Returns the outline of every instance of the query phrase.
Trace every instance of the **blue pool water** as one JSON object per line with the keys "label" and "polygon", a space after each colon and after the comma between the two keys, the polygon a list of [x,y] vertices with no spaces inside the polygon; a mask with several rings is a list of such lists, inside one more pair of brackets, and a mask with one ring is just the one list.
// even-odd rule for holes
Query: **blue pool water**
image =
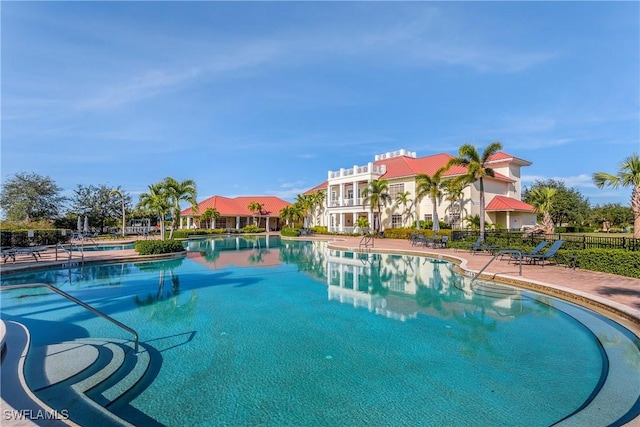
{"label": "blue pool water", "polygon": [[82,248],[78,247],[73,248],[74,251],[81,251],[79,250],[88,251],[100,251],[119,250],[134,249],[134,243],[130,243],[128,244],[105,244],[87,245],[83,245]]}
{"label": "blue pool water", "polygon": [[[282,241],[278,238],[241,239],[235,238],[188,242],[188,257],[165,261],[97,265],[3,276],[2,285],[38,282],[50,283],[137,329],[143,343],[153,346],[162,357],[159,373],[151,385],[127,405],[111,408],[125,418],[133,407],[164,425],[496,425],[549,426],[588,405],[607,379],[609,361],[603,345],[634,340],[626,329],[583,309],[548,297],[493,284],[471,288],[468,279],[455,274],[451,263],[406,255],[364,254],[331,250],[322,242]],[[31,329],[34,346],[86,337],[130,338],[120,329],[42,288],[1,292],[2,318],[24,323]],[[640,359],[637,347],[626,349],[630,375],[640,375]],[[620,410],[621,418],[638,411],[637,405]],[[593,331],[589,323],[605,325]],[[620,390],[630,395],[638,390]]]}

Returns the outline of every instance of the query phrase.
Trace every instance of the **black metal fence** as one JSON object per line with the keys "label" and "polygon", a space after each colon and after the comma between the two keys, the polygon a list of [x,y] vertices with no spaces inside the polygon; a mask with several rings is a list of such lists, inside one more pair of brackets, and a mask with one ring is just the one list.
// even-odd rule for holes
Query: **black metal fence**
{"label": "black metal fence", "polygon": [[[625,237],[603,236],[592,236],[572,234],[557,233],[551,234],[532,234],[519,231],[485,231],[485,240],[490,243],[499,242],[501,246],[515,246],[526,245],[535,246],[541,241],[564,240],[563,249],[572,249],[576,250],[596,248],[615,249],[621,249],[633,251],[640,251],[640,239]],[[479,231],[452,231],[452,241],[455,241],[475,239],[480,236]]]}

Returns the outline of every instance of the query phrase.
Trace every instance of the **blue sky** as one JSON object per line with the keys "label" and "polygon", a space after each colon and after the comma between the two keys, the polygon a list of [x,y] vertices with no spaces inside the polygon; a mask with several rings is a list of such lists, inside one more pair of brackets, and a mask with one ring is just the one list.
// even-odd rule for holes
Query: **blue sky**
{"label": "blue sky", "polygon": [[213,195],[277,195],[288,200],[327,179],[327,171],[368,163],[375,154],[405,148],[421,156],[443,152],[454,154],[464,142],[480,148],[499,140],[507,152],[534,163],[522,171],[525,185],[538,179],[557,178],[581,192],[593,205],[614,202],[629,204],[631,190],[599,190],[592,185],[591,174],[600,171],[615,173],[622,160],[640,149],[640,2],[61,2],[1,2],[2,70],[2,179],[24,171],[52,177],[70,195],[77,184],[121,186],[135,197],[166,176],[197,181],[200,200]]}

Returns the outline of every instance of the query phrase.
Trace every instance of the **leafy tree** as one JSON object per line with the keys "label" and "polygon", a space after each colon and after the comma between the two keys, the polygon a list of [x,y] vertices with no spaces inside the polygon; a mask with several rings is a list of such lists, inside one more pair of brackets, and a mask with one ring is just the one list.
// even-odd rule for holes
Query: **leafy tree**
{"label": "leafy tree", "polygon": [[597,205],[591,208],[589,216],[590,224],[598,227],[602,226],[602,222],[606,220],[611,222],[612,226],[617,227],[624,227],[633,223],[633,212],[630,206],[623,206],[621,203],[611,204]]}
{"label": "leafy tree", "polygon": [[532,206],[536,207],[536,212],[542,214],[544,230],[545,234],[553,234],[555,230],[553,220],[549,212],[552,210],[554,201],[557,191],[554,187],[537,187],[529,193]]}
{"label": "leafy tree", "polygon": [[[80,216],[87,216],[91,224],[96,225],[100,231],[104,230],[105,225],[113,219],[122,217],[122,199],[112,197],[112,188],[105,185],[94,186],[92,185],[86,186],[79,184],[74,191],[74,195],[71,199],[71,212]],[[131,203],[131,197],[124,193],[125,207]]]}
{"label": "leafy tree", "polygon": [[364,198],[363,204],[370,204],[371,213],[374,214],[374,207],[377,207],[378,217],[378,221],[374,221],[376,235],[379,232],[380,226],[381,207],[384,206],[391,201],[391,197],[388,192],[388,181],[381,179],[370,182],[368,186],[363,190],[362,194]]}
{"label": "leafy tree", "polygon": [[166,194],[164,186],[160,183],[152,185],[149,185],[149,191],[140,195],[139,203],[138,206],[159,219],[160,233],[161,240],[165,240],[165,218],[170,212],[172,207]]}
{"label": "leafy tree", "polygon": [[52,179],[35,173],[19,172],[7,179],[2,185],[0,193],[0,205],[7,219],[13,221],[26,221],[53,220],[59,217],[67,199],[60,194],[62,190]]}
{"label": "leafy tree", "polygon": [[466,167],[467,171],[464,176],[464,180],[469,183],[479,181],[480,210],[480,222],[479,226],[481,238],[484,236],[485,228],[485,208],[484,179],[487,177],[495,177],[495,171],[487,166],[488,159],[502,149],[502,144],[499,142],[493,142],[485,148],[481,156],[473,145],[469,144],[462,145],[459,150],[459,156],[450,160],[447,165],[448,168],[454,165],[461,165]]}
{"label": "leafy tree", "polygon": [[556,190],[549,213],[555,225],[558,226],[564,224],[580,224],[587,218],[589,210],[589,202],[580,192],[574,189],[569,189],[565,186],[564,182],[552,179],[538,180],[530,187],[526,188],[523,192],[523,199],[525,202],[535,206],[532,194],[539,190],[538,189],[548,187]]}
{"label": "leafy tree", "polygon": [[169,239],[173,239],[173,234],[177,220],[180,216],[180,204],[183,200],[190,204],[194,214],[197,214],[197,209],[198,205],[197,198],[197,190],[195,181],[188,179],[180,182],[171,177],[166,177],[161,184],[170,206],[171,218],[171,226]]}
{"label": "leafy tree", "polygon": [[600,188],[608,187],[612,188],[627,187],[632,187],[631,202],[631,206],[634,218],[634,238],[640,238],[640,158],[636,152],[625,159],[620,166],[616,175],[603,172],[594,173],[593,176],[594,183]]}

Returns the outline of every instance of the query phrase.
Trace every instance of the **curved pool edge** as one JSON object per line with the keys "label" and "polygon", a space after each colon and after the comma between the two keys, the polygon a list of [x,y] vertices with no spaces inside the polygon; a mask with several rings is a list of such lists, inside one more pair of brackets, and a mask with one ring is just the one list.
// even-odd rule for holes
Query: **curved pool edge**
{"label": "curved pool edge", "polygon": [[[553,283],[506,274],[485,272],[478,277],[481,279],[488,280],[538,292],[559,298],[593,310],[621,324],[629,329],[640,339],[640,310],[621,303],[586,292]],[[367,252],[421,256],[450,261],[457,265],[460,273],[468,277],[476,276],[479,270],[469,268],[467,259],[456,255],[435,252],[404,249],[374,248],[366,248]],[[347,240],[328,240],[329,249],[346,250],[356,252],[364,252],[361,248],[340,244]]]}

